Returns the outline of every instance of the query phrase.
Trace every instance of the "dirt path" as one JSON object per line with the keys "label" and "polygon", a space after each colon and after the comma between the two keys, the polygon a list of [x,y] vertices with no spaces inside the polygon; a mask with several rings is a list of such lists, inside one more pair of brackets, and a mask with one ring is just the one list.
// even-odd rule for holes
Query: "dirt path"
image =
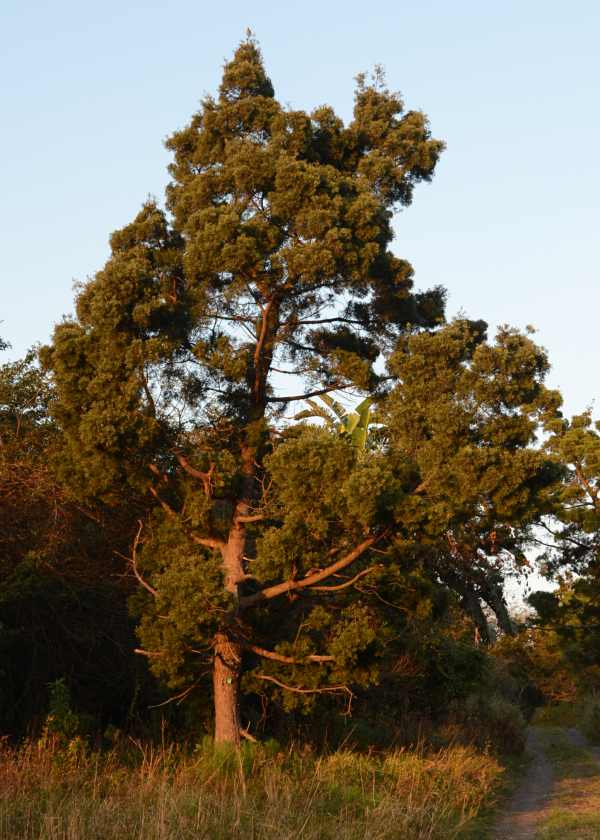
{"label": "dirt path", "polygon": [[[550,729],[539,727],[529,727],[527,735],[527,750],[532,760],[525,777],[491,832],[490,837],[494,840],[525,840],[536,838],[540,829],[552,813],[562,812],[567,815],[564,833],[554,830],[551,837],[578,838],[600,838],[600,826],[596,826],[591,834],[585,829],[585,821],[575,825],[576,816],[598,812],[598,778],[600,774],[600,748],[591,746],[586,739],[577,729],[563,727]],[[552,763],[547,754],[549,749],[553,757]],[[563,752],[556,753],[557,748]]]}
{"label": "dirt path", "polygon": [[496,840],[528,840],[535,837],[537,827],[548,810],[554,786],[554,772],[551,764],[546,756],[540,729],[536,727],[528,727],[526,748],[531,758],[531,764],[525,778],[510,800],[504,813],[496,824],[490,836]]}

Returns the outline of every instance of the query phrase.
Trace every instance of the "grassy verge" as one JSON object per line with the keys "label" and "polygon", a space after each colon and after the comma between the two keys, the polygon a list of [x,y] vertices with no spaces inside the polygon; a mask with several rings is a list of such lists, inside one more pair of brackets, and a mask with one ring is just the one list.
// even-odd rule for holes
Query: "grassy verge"
{"label": "grassy verge", "polygon": [[308,840],[345,840],[397,838],[431,840],[464,837],[496,790],[503,772],[496,760],[469,747],[455,746],[434,753],[398,751],[373,756],[342,751],[322,758],[305,748],[283,751],[276,745],[248,745],[240,755],[214,750],[208,743],[190,755],[173,747],[159,748],[141,745],[107,752],[92,752],[78,739],[68,743],[25,744],[16,750],[5,745],[0,754],[0,839],[5,840],[117,840],[168,840],[238,838],[304,838]]}

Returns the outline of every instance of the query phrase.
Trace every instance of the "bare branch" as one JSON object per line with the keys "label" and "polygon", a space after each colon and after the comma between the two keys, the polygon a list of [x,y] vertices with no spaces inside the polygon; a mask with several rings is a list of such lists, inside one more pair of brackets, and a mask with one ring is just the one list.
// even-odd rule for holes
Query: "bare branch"
{"label": "bare branch", "polygon": [[216,320],[222,320],[235,322],[245,324],[254,324],[254,319],[250,317],[245,317],[237,315],[225,315],[215,312],[213,313],[208,313],[206,317],[208,318],[212,318]]}
{"label": "bare branch", "polygon": [[286,402],[302,400],[317,396],[323,395],[338,390],[346,390],[355,387],[357,387],[351,383],[345,384],[338,383],[333,386],[312,391],[299,395],[272,397],[267,398],[268,402]]}
{"label": "bare branch", "polygon": [[214,537],[201,537],[197,535],[191,533],[187,535],[192,539],[192,541],[199,545],[215,549],[222,549],[225,545],[224,541]]}
{"label": "bare branch", "polygon": [[171,518],[176,518],[177,516],[176,512],[161,498],[156,490],[152,485],[148,485],[148,489],[151,494],[158,502],[162,508],[167,514]]}
{"label": "bare branch", "polygon": [[352,692],[348,686],[344,684],[333,686],[329,686],[317,688],[302,688],[286,684],[276,678],[269,675],[259,674],[252,675],[258,679],[271,682],[286,690],[297,693],[305,694],[328,693],[345,693],[349,695],[350,701],[354,696]]}
{"label": "bare branch", "polygon": [[338,322],[361,326],[364,326],[361,321],[342,317],[332,317],[328,318],[311,320],[299,320],[295,322],[299,325],[317,325]]}
{"label": "bare branch", "polygon": [[414,494],[420,494],[425,492],[436,477],[439,471],[435,468],[429,476],[428,476],[422,481],[419,484],[413,491]]}
{"label": "bare branch", "polygon": [[164,473],[153,463],[148,463],[148,469],[155,475],[165,483],[169,482],[168,481],[168,476]]}
{"label": "bare branch", "polygon": [[585,476],[579,463],[575,463],[575,472],[579,483],[587,492],[591,500],[593,506],[596,507],[598,503],[598,491]]}
{"label": "bare branch", "polygon": [[171,697],[164,701],[160,703],[149,706],[148,708],[159,708],[170,704],[177,701],[179,705],[193,690],[194,690],[199,686],[201,681],[199,680],[190,686],[180,693]]}
{"label": "bare branch", "polygon": [[143,524],[142,520],[138,520],[138,529],[132,548],[132,555],[130,559],[130,565],[134,575],[141,585],[156,598],[158,594],[157,590],[152,587],[140,574],[137,565],[137,548],[139,544],[141,535],[143,528]]}
{"label": "bare branch", "polygon": [[199,479],[202,483],[204,488],[204,492],[207,497],[210,497],[212,488],[211,485],[213,475],[215,471],[216,465],[212,463],[210,468],[207,472],[199,470],[191,465],[182,453],[176,453],[176,458],[179,463],[186,472],[193,477]]}

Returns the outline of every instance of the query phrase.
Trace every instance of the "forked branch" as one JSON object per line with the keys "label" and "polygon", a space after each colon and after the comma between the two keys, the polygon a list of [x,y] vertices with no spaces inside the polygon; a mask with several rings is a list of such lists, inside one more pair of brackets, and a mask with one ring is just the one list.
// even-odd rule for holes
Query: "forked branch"
{"label": "forked branch", "polygon": [[176,453],[176,459],[185,472],[202,482],[205,495],[210,498],[212,490],[212,479],[215,469],[215,464],[212,464],[208,471],[202,471],[192,466],[182,453]]}
{"label": "forked branch", "polygon": [[[202,537],[188,532],[188,537],[196,544],[215,549],[222,549],[225,544],[223,541],[215,537]],[[177,518],[178,514],[160,496],[156,490],[151,484],[148,487],[150,493],[158,502],[162,508],[170,518]]]}

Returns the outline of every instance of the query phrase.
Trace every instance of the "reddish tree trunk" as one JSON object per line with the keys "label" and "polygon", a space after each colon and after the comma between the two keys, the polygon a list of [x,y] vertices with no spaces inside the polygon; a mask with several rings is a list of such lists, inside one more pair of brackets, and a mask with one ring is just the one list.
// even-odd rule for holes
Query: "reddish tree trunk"
{"label": "reddish tree trunk", "polygon": [[214,662],[213,677],[215,720],[215,743],[229,743],[239,747],[241,726],[239,713],[240,699],[241,647],[231,640],[225,632],[218,631],[214,640]]}

